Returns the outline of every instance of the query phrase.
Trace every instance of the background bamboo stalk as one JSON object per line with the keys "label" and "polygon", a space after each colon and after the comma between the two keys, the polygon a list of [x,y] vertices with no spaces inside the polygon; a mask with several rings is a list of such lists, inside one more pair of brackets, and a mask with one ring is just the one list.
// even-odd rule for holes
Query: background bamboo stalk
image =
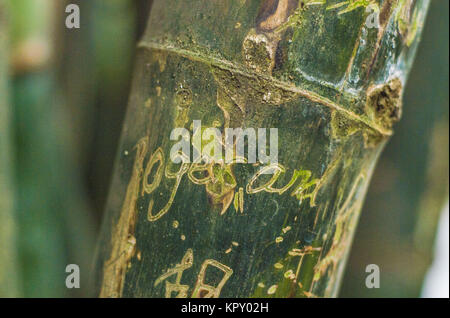
{"label": "background bamboo stalk", "polygon": [[[380,159],[363,210],[342,288],[342,297],[419,297],[423,280],[433,258],[433,242],[440,213],[448,197],[448,123],[449,117],[448,98],[448,67],[442,67],[448,63],[448,23],[448,2],[432,1],[424,30],[423,39],[405,91],[405,109],[403,118],[396,127],[396,132]],[[364,284],[366,266],[373,263],[379,264],[381,272],[382,289],[367,289]]]}
{"label": "background bamboo stalk", "polygon": [[9,73],[8,56],[8,14],[5,2],[0,0],[0,243],[0,297],[16,297],[20,295],[19,288],[19,273],[17,270],[17,249],[16,238],[17,232],[14,212],[15,198],[15,189],[13,177],[13,158],[11,128],[11,110],[9,102],[9,90],[8,77]]}
{"label": "background bamboo stalk", "polygon": [[23,295],[27,297],[58,297],[83,294],[83,290],[68,290],[65,285],[65,269],[68,264],[76,264],[80,266],[83,287],[88,275],[93,245],[93,228],[84,194],[80,188],[79,174],[75,171],[74,159],[71,155],[68,128],[69,117],[64,106],[64,96],[57,94],[53,61],[54,49],[53,37],[55,26],[64,27],[63,20],[55,21],[55,2],[43,0],[19,0],[9,2],[11,8],[12,60],[14,75],[12,82],[13,125],[15,142],[15,174],[18,192],[17,196],[16,215],[18,222],[18,243],[19,263],[18,270],[21,276]]}
{"label": "background bamboo stalk", "polygon": [[78,4],[82,13],[82,28],[76,31],[58,27],[59,35],[57,66],[59,87],[65,96],[66,106],[73,119],[70,130],[73,147],[72,151],[77,160],[78,169],[82,172],[83,181],[88,191],[90,201],[96,212],[96,222],[99,222],[106,198],[113,162],[111,158],[115,154],[125,111],[131,77],[132,63],[134,56],[137,28],[137,4],[130,0],[116,0],[110,1],[95,0],[91,1],[70,1],[60,2],[60,15],[65,16],[64,8],[69,2]]}

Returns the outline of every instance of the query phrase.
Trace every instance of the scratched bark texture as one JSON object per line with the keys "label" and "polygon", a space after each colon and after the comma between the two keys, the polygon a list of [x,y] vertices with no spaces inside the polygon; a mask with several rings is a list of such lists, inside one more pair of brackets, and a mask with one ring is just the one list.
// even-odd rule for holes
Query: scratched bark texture
{"label": "scratched bark texture", "polygon": [[[147,30],[139,45],[134,79],[99,246],[96,272],[97,292],[102,297],[336,297],[362,203],[376,160],[401,113],[402,91],[416,48],[429,1],[296,1],[292,0],[246,1],[161,1],[154,1]],[[201,120],[202,127],[233,128],[278,128],[278,163],[267,166],[238,163],[172,163],[169,154],[174,142],[169,139],[172,128],[183,127],[193,132],[192,120]],[[376,27],[371,13],[379,10],[379,22]],[[269,146],[257,149],[267,153]],[[269,171],[273,174],[261,174],[261,169]]]}

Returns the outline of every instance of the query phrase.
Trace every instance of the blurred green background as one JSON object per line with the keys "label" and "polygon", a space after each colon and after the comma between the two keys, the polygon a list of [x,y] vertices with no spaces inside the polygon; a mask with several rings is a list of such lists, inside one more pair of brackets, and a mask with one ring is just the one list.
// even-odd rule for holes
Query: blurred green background
{"label": "blurred green background", "polygon": [[[0,297],[79,297],[88,295],[88,283],[98,231],[127,103],[136,44],[144,29],[151,1],[141,0],[0,0]],[[403,117],[378,164],[361,217],[341,290],[341,297],[419,297],[425,275],[433,259],[433,248],[436,230],[442,208],[448,198],[448,154],[449,122],[448,77],[449,2],[445,0],[432,0],[420,47],[405,92]],[[81,29],[65,29],[65,8],[68,3],[78,4],[81,12]],[[381,268],[381,289],[365,288],[365,266],[376,263]],[[81,289],[65,288],[66,264],[79,264],[81,271]]]}

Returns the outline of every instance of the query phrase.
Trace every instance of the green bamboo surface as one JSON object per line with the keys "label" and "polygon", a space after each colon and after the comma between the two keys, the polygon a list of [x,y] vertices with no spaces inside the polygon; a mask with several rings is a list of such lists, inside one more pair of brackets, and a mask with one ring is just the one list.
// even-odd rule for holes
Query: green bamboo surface
{"label": "green bamboo surface", "polygon": [[[362,6],[335,6],[339,1],[316,2],[306,1],[191,1],[189,6],[177,1],[154,1],[148,28],[139,46],[132,89],[105,217],[96,270],[96,292],[103,297],[253,297],[325,297],[336,296],[362,203],[376,160],[401,113],[401,96],[417,45],[428,2],[380,1],[380,28],[368,28],[365,22],[368,15]],[[258,165],[233,164],[204,166],[198,164],[174,164],[169,161],[170,133],[173,128],[182,127],[192,131],[192,120],[201,120],[204,127],[218,127],[221,131],[229,127],[278,128],[279,144],[279,169],[286,172],[273,178],[258,175]]]}

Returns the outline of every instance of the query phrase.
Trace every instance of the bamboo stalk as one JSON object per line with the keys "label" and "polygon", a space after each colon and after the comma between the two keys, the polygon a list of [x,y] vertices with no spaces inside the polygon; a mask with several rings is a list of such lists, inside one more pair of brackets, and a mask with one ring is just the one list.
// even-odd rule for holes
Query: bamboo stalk
{"label": "bamboo stalk", "polygon": [[[25,297],[59,297],[71,295],[82,296],[86,285],[83,280],[88,276],[93,246],[93,229],[84,195],[80,188],[80,177],[74,170],[74,159],[71,155],[69,133],[69,117],[64,106],[64,96],[56,92],[53,34],[55,25],[54,16],[55,2],[44,0],[15,0],[9,2],[12,16],[11,38],[13,55],[12,64],[14,75],[12,79],[12,102],[14,113],[15,156],[16,160],[15,170],[17,189],[17,204],[15,209],[18,225],[18,244],[19,262],[18,269],[21,273],[23,293]],[[65,269],[68,264],[79,264],[81,275],[81,290],[70,290],[65,287],[66,274]]]}
{"label": "bamboo stalk", "polygon": [[[413,20],[399,20],[397,13],[413,2],[379,1],[379,28],[368,28],[366,8],[348,2],[343,11],[331,7],[336,1],[197,1],[187,3],[180,1],[154,1],[147,30],[140,44],[132,90],[105,217],[97,265],[97,291],[101,297],[336,297],[362,203],[376,160],[401,113],[401,95],[418,41],[428,1],[416,1],[411,9],[415,14]],[[201,120],[202,127],[217,127],[223,135],[226,128],[278,128],[278,163],[270,167],[232,162],[203,164],[197,163],[172,163],[169,152],[174,144],[169,137],[174,128],[184,128],[195,134],[194,120]],[[272,175],[262,175],[260,168],[271,171]]]}
{"label": "bamboo stalk", "polygon": [[[448,26],[448,2],[432,1],[423,33],[423,43],[418,51],[417,56],[405,93],[405,108],[404,117],[396,128],[396,133],[384,151],[374,175],[358,228],[341,293],[345,297],[417,297],[421,295],[422,283],[433,258],[433,243],[440,214],[448,197],[448,134],[449,118],[448,95],[448,68],[443,66],[448,65],[448,28],[442,26]],[[378,264],[381,272],[381,289],[368,289],[364,284],[366,266],[372,263]]]}

